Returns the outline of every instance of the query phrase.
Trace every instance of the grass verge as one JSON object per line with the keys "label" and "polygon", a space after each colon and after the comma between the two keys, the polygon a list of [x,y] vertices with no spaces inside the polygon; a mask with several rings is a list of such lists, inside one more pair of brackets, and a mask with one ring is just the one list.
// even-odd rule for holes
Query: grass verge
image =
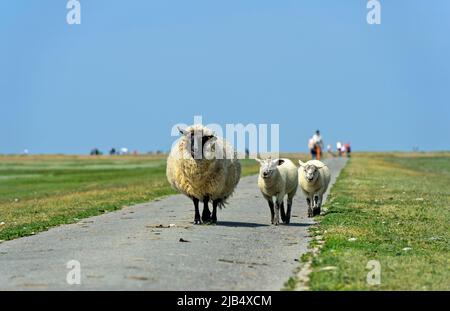
{"label": "grass verge", "polygon": [[[309,276],[309,289],[314,290],[450,290],[450,229],[450,155],[446,153],[436,154],[359,154],[354,156],[342,172],[332,190],[325,207],[327,213],[323,216],[318,217],[319,225],[316,229],[323,242],[319,252],[312,260],[312,271]],[[368,285],[367,276],[371,268],[366,268],[370,260],[377,260],[381,267],[380,285]]]}

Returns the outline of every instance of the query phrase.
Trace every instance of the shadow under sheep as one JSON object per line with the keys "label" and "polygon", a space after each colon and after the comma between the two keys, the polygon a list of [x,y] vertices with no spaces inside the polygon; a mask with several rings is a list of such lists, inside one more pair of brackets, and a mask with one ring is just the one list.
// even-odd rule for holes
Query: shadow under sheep
{"label": "shadow under sheep", "polygon": [[[245,222],[225,221],[218,221],[217,226],[234,227],[246,227],[251,228],[260,227],[264,227],[273,226],[270,224],[265,224],[253,223]],[[280,224],[280,225],[296,227],[307,227],[312,225],[313,224],[305,223],[291,223],[288,225]]]}

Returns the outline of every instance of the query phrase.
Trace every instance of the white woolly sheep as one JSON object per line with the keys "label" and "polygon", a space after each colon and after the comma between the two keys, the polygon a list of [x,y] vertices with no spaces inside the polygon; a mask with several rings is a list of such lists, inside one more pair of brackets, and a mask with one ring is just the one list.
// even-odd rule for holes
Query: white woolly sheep
{"label": "white woolly sheep", "polygon": [[[290,220],[293,197],[295,196],[298,186],[298,176],[297,167],[288,159],[274,159],[273,161],[270,157],[266,160],[256,159],[261,164],[258,180],[258,184],[263,196],[268,202],[271,213],[271,223],[278,226],[279,223],[280,210],[281,212],[281,219],[285,224],[289,224]],[[287,194],[287,210],[285,215],[284,206],[284,198]],[[275,197],[275,211],[274,206],[273,197]]]}
{"label": "white woolly sheep", "polygon": [[326,191],[328,187],[330,180],[330,172],[327,166],[322,162],[318,160],[311,160],[305,163],[299,160],[300,167],[298,174],[298,181],[303,192],[306,198],[308,206],[308,217],[312,217],[318,215],[320,215],[323,197],[323,195]]}
{"label": "white woolly sheep", "polygon": [[[240,179],[241,171],[241,166],[236,153],[231,145],[221,138],[216,136],[211,130],[201,125],[197,124],[184,129],[179,129],[181,136],[173,146],[168,158],[166,174],[169,182],[173,188],[184,194],[193,200],[195,211],[194,223],[200,225],[201,221],[215,223],[217,222],[217,207],[221,208],[225,205],[227,198],[231,196]],[[200,221],[199,202],[203,202],[204,205],[201,220]],[[207,203],[212,199],[213,207],[212,216]]]}

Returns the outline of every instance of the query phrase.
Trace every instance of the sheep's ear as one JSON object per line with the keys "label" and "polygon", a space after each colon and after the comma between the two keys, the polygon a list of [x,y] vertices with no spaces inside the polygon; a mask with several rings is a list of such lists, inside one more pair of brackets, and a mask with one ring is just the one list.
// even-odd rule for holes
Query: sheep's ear
{"label": "sheep's ear", "polygon": [[314,166],[319,169],[325,167],[323,166],[327,166],[322,162],[320,163],[315,163]]}
{"label": "sheep's ear", "polygon": [[274,165],[278,165],[276,166],[283,164],[279,162],[282,161],[283,162],[285,162],[281,160],[277,158],[278,159],[275,159],[271,160],[271,164]]}
{"label": "sheep's ear", "polygon": [[262,163],[264,161],[258,158],[254,158],[254,160],[260,163],[261,165]]}
{"label": "sheep's ear", "polygon": [[188,133],[189,132],[183,129],[178,126],[177,127],[181,135],[185,135],[185,137]]}
{"label": "sheep's ear", "polygon": [[301,167],[305,166],[305,163],[300,160],[298,161],[300,166]]}

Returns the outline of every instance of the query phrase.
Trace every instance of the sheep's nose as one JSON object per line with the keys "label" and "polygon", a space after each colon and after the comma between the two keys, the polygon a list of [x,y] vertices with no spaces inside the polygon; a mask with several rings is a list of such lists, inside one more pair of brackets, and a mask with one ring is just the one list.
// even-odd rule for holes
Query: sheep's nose
{"label": "sheep's nose", "polygon": [[263,177],[267,177],[268,176],[268,172],[263,172]]}

